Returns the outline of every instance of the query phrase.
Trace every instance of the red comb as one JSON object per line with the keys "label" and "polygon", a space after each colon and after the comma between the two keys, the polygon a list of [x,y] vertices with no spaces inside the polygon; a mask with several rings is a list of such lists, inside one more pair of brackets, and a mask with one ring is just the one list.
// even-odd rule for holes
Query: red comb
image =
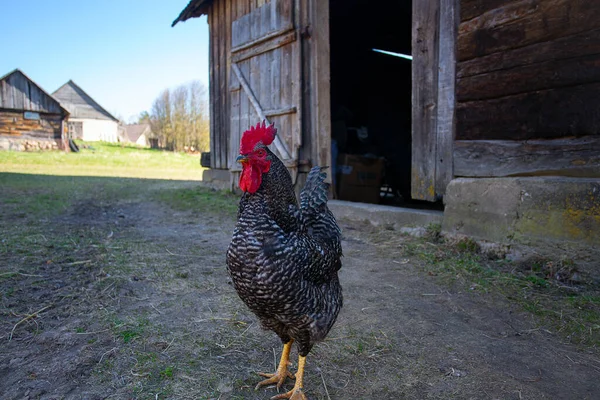
{"label": "red comb", "polygon": [[273,124],[266,126],[263,119],[262,126],[260,122],[255,126],[251,126],[250,129],[245,131],[242,135],[240,143],[240,154],[247,154],[253,151],[255,147],[259,142],[265,145],[270,145],[273,141],[277,132]]}

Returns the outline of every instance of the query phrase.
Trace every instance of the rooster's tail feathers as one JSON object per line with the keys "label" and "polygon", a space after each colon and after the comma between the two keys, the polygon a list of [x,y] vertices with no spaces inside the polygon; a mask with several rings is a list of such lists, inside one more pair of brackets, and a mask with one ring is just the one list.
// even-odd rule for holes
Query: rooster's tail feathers
{"label": "rooster's tail feathers", "polygon": [[310,170],[304,187],[300,195],[300,204],[303,211],[310,213],[315,212],[319,213],[323,211],[327,204],[329,188],[329,184],[325,182],[326,174],[324,171],[329,167],[323,167],[315,166]]}

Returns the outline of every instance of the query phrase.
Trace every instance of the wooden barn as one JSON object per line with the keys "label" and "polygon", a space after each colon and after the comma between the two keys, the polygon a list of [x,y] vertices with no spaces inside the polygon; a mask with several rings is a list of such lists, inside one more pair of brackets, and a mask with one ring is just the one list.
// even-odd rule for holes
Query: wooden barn
{"label": "wooden barn", "polygon": [[61,106],[59,102],[17,68],[15,70],[0,78],[0,150],[29,151],[57,149],[68,150],[65,132],[67,119],[69,115],[68,111]]}
{"label": "wooden barn", "polygon": [[86,141],[102,141],[114,143],[118,141],[118,126],[119,120],[107,111],[73,81],[69,81],[56,90],[52,94],[70,113],[68,128],[69,138],[74,139],[80,139]]}
{"label": "wooden barn", "polygon": [[[280,134],[275,147],[301,185],[305,173],[312,165],[337,165],[339,194],[348,184],[350,197],[373,186],[388,188],[388,195],[365,201],[385,202],[387,198],[445,203],[444,229],[494,239],[507,239],[506,232],[515,230],[529,237],[541,235],[600,243],[600,0],[424,0],[377,2],[354,0],[191,0],[172,25],[207,14],[210,33],[211,175],[235,182],[239,167],[235,162],[241,132],[263,118],[275,123]],[[540,216],[555,215],[556,230],[537,220]],[[494,227],[481,227],[482,217]],[[522,216],[532,209],[528,223]]]}

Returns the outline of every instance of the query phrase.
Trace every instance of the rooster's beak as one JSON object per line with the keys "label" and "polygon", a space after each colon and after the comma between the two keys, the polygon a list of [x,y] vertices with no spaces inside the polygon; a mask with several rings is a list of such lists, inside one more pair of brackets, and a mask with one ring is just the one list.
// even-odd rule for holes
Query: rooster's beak
{"label": "rooster's beak", "polygon": [[236,158],[236,162],[239,163],[243,164],[242,165],[248,162],[248,160],[247,156],[241,155],[240,155]]}

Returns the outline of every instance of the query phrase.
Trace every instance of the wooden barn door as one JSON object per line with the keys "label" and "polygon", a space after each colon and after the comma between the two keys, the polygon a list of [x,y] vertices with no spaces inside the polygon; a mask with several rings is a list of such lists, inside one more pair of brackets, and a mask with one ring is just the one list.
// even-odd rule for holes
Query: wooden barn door
{"label": "wooden barn door", "polygon": [[239,153],[239,143],[242,132],[259,122],[265,120],[269,123],[275,123],[278,134],[271,148],[289,169],[295,182],[297,176],[298,160],[298,150],[301,144],[301,93],[300,68],[301,62],[300,45],[295,23],[294,0],[272,0],[232,22],[231,65],[230,91],[231,95],[231,137],[229,149],[230,169],[234,174],[239,173],[241,166],[234,161]]}

